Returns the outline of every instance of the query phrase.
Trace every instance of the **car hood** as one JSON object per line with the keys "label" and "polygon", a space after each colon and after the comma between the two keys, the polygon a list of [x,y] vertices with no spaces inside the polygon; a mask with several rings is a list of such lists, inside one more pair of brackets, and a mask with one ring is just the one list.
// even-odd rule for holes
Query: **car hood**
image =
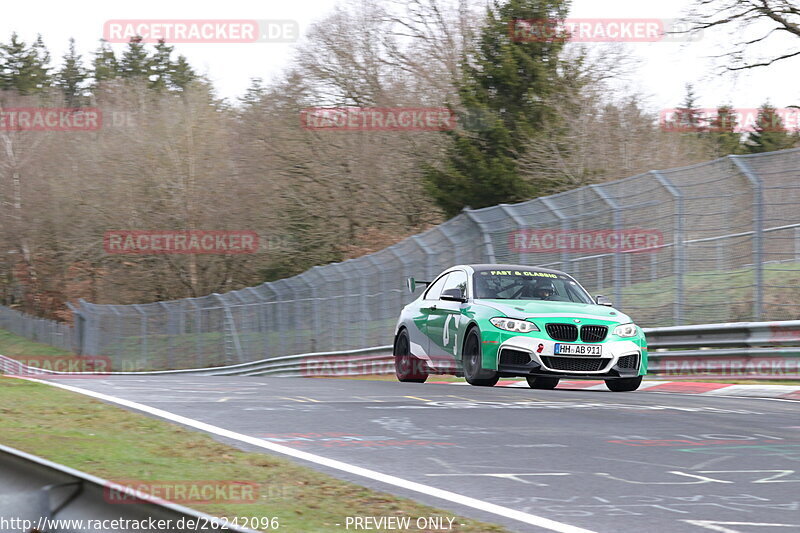
{"label": "car hood", "polygon": [[623,323],[632,322],[630,317],[611,307],[589,304],[566,302],[555,302],[536,300],[515,300],[475,299],[474,303],[492,308],[509,317],[521,319],[543,317],[554,317],[577,318],[603,320]]}

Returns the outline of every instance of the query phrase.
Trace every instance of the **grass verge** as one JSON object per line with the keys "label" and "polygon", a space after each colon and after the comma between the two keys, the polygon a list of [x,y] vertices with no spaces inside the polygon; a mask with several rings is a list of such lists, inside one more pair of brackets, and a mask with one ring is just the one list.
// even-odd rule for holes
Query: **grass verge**
{"label": "grass verge", "polygon": [[14,334],[5,330],[0,329],[0,355],[4,355],[11,358],[33,356],[53,356],[72,355],[72,352],[67,351],[45,344],[35,342]]}
{"label": "grass verge", "polygon": [[[247,453],[220,443],[208,436],[70,392],[33,382],[0,377],[0,442],[64,465],[111,480],[146,480],[160,482],[217,480],[255,482],[259,486],[257,503],[224,503],[186,505],[210,514],[227,517],[279,517],[281,531],[302,532],[343,531],[346,516],[410,516],[413,521],[422,516],[454,516],[453,513],[419,504],[414,501],[370,490],[297,465],[288,460],[260,453]],[[469,533],[506,531],[502,527],[457,517],[452,531]]]}

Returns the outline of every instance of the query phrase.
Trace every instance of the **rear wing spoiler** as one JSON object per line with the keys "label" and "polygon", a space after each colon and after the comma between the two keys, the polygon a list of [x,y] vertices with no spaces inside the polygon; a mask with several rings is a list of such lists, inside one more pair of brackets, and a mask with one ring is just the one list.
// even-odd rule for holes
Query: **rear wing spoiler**
{"label": "rear wing spoiler", "polygon": [[409,277],[406,281],[407,281],[407,287],[410,293],[414,293],[418,285],[422,286],[426,286],[430,285],[433,281],[427,281],[417,280],[413,277]]}

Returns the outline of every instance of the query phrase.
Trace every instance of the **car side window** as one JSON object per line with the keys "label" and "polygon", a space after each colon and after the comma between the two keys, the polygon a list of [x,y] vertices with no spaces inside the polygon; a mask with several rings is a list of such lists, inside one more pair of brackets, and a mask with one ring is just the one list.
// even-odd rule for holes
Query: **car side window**
{"label": "car side window", "polygon": [[450,274],[445,274],[437,280],[430,286],[425,294],[424,299],[427,300],[438,300],[443,288],[445,283]]}
{"label": "car side window", "polygon": [[451,272],[448,276],[447,279],[443,287],[442,286],[442,291],[449,289],[457,288],[461,290],[462,294],[466,296],[467,288],[467,276],[465,272],[459,270]]}

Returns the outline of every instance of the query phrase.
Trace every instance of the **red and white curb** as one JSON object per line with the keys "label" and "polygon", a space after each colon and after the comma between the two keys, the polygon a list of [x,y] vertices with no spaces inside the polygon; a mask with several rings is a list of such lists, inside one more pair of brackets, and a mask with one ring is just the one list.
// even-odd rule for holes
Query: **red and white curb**
{"label": "red and white curb", "polygon": [[[749,384],[738,384],[671,381],[651,381],[642,382],[637,392],[653,392],[691,394],[699,394],[709,396],[768,398],[775,398],[795,400],[800,400],[800,386]],[[608,391],[608,389],[603,381],[567,381],[561,380],[556,388],[561,389],[599,390]],[[526,381],[507,380],[498,382],[496,386],[520,388],[529,388]],[[431,383],[458,385],[469,385],[465,382],[440,382],[432,381]]]}

